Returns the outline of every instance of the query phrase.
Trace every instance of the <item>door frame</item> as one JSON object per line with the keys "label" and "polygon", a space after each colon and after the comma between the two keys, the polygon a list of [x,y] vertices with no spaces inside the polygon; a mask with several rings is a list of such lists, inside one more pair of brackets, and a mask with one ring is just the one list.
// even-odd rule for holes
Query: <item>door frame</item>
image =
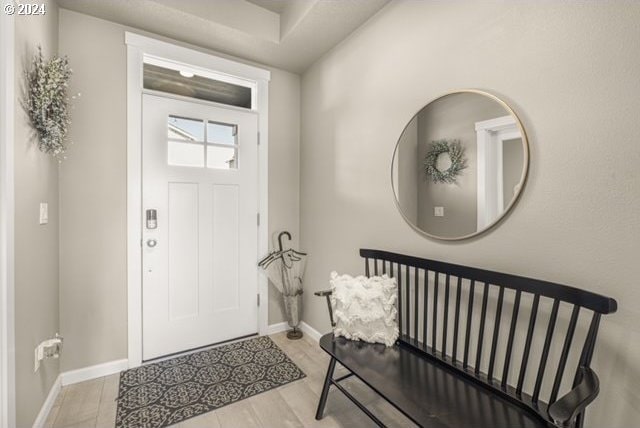
{"label": "door frame", "polygon": [[[259,214],[257,263],[260,254],[265,254],[268,250],[269,241],[268,232],[268,86],[270,78],[270,71],[220,56],[125,31],[125,43],[127,47],[127,290],[128,312],[128,366],[132,368],[142,365],[142,116],[143,64],[146,58],[159,59],[219,76],[224,79],[238,79],[252,83],[256,102],[252,103],[252,110],[258,113],[258,189],[259,197],[258,206]],[[266,334],[268,330],[268,283],[264,274],[257,277],[260,304],[258,308],[258,334]]]}
{"label": "door frame", "polygon": [[14,314],[15,309],[14,294],[14,214],[15,210],[14,195],[14,148],[15,114],[15,25],[14,16],[2,13],[0,17],[0,84],[0,427],[15,427],[15,347]]}
{"label": "door frame", "polygon": [[[507,115],[474,123],[475,125],[477,144],[477,229],[482,230],[494,223],[499,216],[500,210],[505,211],[503,196],[503,161],[502,157],[503,149],[503,141],[512,138],[523,138],[523,134],[519,128],[516,119],[511,115]],[[520,183],[522,183],[526,168],[524,168]]]}

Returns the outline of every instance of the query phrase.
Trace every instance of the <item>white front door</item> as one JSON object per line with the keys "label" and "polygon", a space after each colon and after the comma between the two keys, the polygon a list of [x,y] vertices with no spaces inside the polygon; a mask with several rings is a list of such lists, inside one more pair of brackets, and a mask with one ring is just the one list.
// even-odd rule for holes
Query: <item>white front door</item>
{"label": "white front door", "polygon": [[255,333],[258,329],[257,217],[258,203],[257,115],[254,113],[144,94],[143,99],[143,240],[143,361]]}

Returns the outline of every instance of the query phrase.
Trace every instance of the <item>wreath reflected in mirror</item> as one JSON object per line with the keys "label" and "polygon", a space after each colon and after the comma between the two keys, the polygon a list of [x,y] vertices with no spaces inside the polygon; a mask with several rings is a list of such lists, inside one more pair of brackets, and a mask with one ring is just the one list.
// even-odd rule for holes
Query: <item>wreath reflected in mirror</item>
{"label": "wreath reflected in mirror", "polygon": [[[443,139],[433,141],[429,147],[424,162],[424,170],[427,177],[435,183],[444,183],[451,184],[456,183],[458,177],[467,166],[467,160],[464,155],[465,150],[458,139],[451,140]],[[450,166],[445,170],[438,169],[438,161],[441,155],[448,155],[450,162]]]}

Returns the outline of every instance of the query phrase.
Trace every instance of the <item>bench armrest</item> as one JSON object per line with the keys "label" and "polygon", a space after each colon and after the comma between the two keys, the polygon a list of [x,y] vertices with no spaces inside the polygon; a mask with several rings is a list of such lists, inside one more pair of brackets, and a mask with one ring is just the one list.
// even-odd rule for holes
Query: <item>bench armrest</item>
{"label": "bench armrest", "polygon": [[324,290],[320,291],[314,292],[314,295],[321,297],[325,297],[326,299],[327,304],[330,318],[331,326],[335,328],[336,324],[334,320],[332,308],[330,298],[332,291],[330,290]]}
{"label": "bench armrest", "polygon": [[577,415],[579,414],[595,399],[599,392],[599,380],[594,371],[587,367],[580,367],[579,371],[580,381],[572,390],[552,404],[549,408],[549,415],[557,427],[568,427],[572,425]]}

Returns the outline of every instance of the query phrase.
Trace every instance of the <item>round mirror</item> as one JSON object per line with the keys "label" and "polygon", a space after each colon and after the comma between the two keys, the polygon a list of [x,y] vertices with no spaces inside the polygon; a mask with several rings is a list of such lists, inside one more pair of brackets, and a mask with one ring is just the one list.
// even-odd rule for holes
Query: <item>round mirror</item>
{"label": "round mirror", "polygon": [[392,167],[392,183],[398,208],[405,219],[413,228],[432,238],[451,240],[468,238],[484,232],[500,221],[514,204],[522,189],[527,175],[529,154],[527,138],[521,123],[511,108],[501,100],[490,94],[475,90],[461,90],[440,97],[426,105],[408,123],[399,139],[394,152]]}

